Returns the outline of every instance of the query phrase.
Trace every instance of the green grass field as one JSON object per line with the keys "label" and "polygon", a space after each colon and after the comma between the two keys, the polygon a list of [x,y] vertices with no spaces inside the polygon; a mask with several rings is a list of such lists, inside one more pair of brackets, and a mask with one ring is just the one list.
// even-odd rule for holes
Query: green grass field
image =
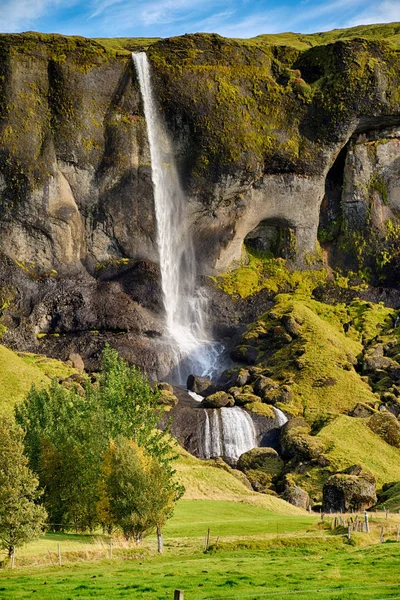
{"label": "green grass field", "polygon": [[[400,519],[397,515],[386,521],[384,514],[371,515],[371,534],[353,534],[354,546],[347,543],[344,528],[333,530],[320,524],[318,516],[303,513],[295,515],[278,514],[261,507],[237,502],[202,500],[183,500],[178,503],[174,516],[165,529],[165,551],[163,556],[156,555],[156,539],[150,536],[141,546],[114,539],[113,558],[109,559],[109,540],[107,536],[49,533],[17,552],[15,569],[6,568],[0,571],[0,600],[32,598],[47,600],[63,600],[94,597],[102,599],[133,598],[149,600],[174,598],[174,589],[184,589],[186,600],[286,598],[294,595],[299,599],[320,598],[335,600],[366,598],[375,599],[400,598],[400,583],[396,567],[400,559],[400,544],[394,543],[395,530]],[[205,533],[210,527],[210,552],[204,553]],[[385,543],[377,544],[382,523],[385,527]],[[58,565],[57,553],[58,543],[61,549],[63,566]]]}

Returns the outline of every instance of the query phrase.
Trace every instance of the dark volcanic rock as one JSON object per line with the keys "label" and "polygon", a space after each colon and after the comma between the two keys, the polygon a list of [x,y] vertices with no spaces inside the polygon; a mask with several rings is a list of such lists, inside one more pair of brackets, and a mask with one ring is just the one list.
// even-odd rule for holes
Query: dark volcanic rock
{"label": "dark volcanic rock", "polygon": [[213,408],[215,409],[225,407],[232,407],[235,402],[234,398],[229,394],[223,391],[219,391],[207,397],[201,402],[201,406],[205,408]]}
{"label": "dark volcanic rock", "polygon": [[207,378],[195,375],[189,375],[187,382],[187,389],[196,393],[203,396],[207,396],[215,393],[216,389],[213,383]]}

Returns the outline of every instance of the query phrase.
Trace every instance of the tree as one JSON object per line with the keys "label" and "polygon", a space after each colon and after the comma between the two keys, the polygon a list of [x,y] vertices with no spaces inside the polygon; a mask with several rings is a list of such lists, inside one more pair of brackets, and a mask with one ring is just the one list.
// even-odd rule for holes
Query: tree
{"label": "tree", "polygon": [[0,544],[8,553],[11,558],[16,547],[39,536],[42,531],[47,514],[44,508],[36,503],[41,494],[38,488],[38,480],[27,466],[28,461],[24,454],[24,449],[22,441],[23,431],[11,420],[1,415],[0,420]]}
{"label": "tree", "polygon": [[168,518],[172,515],[174,504],[183,492],[182,487],[172,480],[168,469],[153,456],[145,452],[135,441],[119,436],[116,440],[111,442],[109,450],[105,457],[107,465],[105,487],[112,515],[127,537],[134,537],[138,543],[147,534],[156,529],[159,536],[161,536],[161,529]]}
{"label": "tree", "polygon": [[159,391],[153,390],[146,377],[137,368],[129,366],[114,350],[107,346],[102,353],[102,368],[95,384],[87,381],[83,394],[65,388],[54,379],[49,388],[32,388],[24,402],[16,408],[16,420],[25,430],[25,445],[31,468],[38,474],[40,483],[44,490],[43,500],[51,521],[63,528],[72,523],[77,528],[91,528],[98,522],[110,528],[113,522],[109,512],[109,503],[101,483],[104,479],[102,468],[104,454],[108,451],[111,440],[121,436],[134,441],[139,447],[146,449],[146,456],[151,456],[166,475],[167,485],[172,487],[174,478],[172,462],[176,455],[170,435],[156,427],[160,418]]}

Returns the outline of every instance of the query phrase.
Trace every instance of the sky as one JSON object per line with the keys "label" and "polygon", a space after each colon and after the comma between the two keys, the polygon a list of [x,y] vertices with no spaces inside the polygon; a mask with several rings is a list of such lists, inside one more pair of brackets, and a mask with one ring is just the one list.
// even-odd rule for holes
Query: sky
{"label": "sky", "polygon": [[0,31],[5,32],[37,31],[91,37],[166,37],[197,32],[212,32],[229,37],[248,38],[264,33],[278,33],[288,31],[308,33],[366,24],[400,21],[400,0],[207,0],[0,0]]}

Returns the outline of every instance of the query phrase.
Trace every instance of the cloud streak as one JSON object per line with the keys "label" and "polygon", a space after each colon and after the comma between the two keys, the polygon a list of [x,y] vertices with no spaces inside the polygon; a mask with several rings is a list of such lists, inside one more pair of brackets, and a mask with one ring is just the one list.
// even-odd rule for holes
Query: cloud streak
{"label": "cloud streak", "polygon": [[4,31],[18,31],[32,29],[90,36],[163,37],[198,31],[206,31],[242,38],[251,37],[264,33],[276,33],[291,31],[306,33],[380,22],[400,21],[400,0],[384,0],[379,4],[374,0],[300,0],[231,0],[135,0],[91,0],[85,5],[79,0],[2,0],[2,22],[5,26]]}

